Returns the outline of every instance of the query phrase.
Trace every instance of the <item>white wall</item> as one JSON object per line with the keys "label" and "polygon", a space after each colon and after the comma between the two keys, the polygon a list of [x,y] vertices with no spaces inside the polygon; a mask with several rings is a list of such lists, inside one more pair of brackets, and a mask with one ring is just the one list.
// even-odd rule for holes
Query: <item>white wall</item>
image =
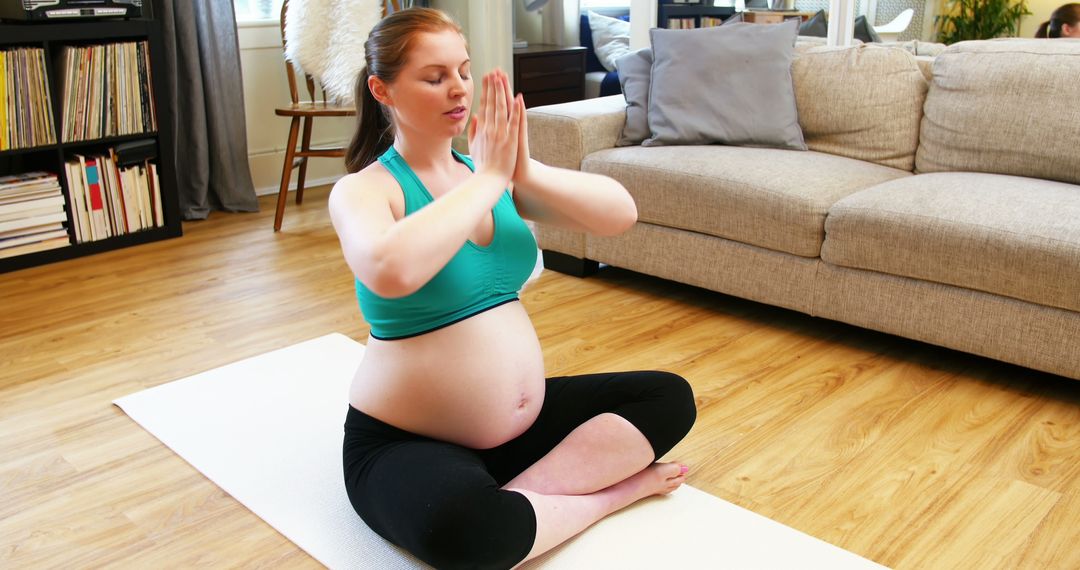
{"label": "white wall", "polygon": [[526,12],[520,0],[513,0],[513,16],[516,22],[516,39],[523,39],[527,41],[531,44],[538,44],[542,43],[543,31],[542,33],[543,15],[543,10],[531,12]]}
{"label": "white wall", "polygon": [[[289,128],[289,118],[275,116],[274,108],[290,104],[279,26],[277,20],[265,22],[241,22],[238,27],[246,119],[249,163],[257,194],[272,194],[278,192]],[[512,9],[509,1],[471,0],[432,0],[432,6],[447,11],[461,24],[469,43],[477,91],[474,96],[474,109],[478,108],[480,76],[498,66],[512,75]],[[316,119],[312,139],[314,147],[347,145],[355,126],[355,117],[326,117]],[[309,161],[306,186],[331,183],[345,174],[343,160],[330,158],[314,158]],[[454,147],[461,152],[467,152],[467,139],[464,134],[454,140]],[[296,172],[294,168],[290,190],[295,188]],[[474,35],[470,30],[483,31]]]}
{"label": "white wall", "polygon": [[631,17],[630,16],[631,28],[630,47],[635,50],[651,46],[651,41],[649,33],[649,29],[657,27],[658,0],[632,0],[630,9]]}
{"label": "white wall", "polygon": [[1030,38],[1034,36],[1039,26],[1050,18],[1051,13],[1069,0],[1027,0],[1028,9],[1034,14],[1021,19],[1019,31],[1019,36]]}
{"label": "white wall", "polygon": [[[277,193],[279,187],[290,123],[289,118],[274,116],[275,107],[290,105],[290,98],[284,63],[279,24],[276,20],[267,22],[241,22],[238,28],[246,120],[249,163],[257,194]],[[314,145],[337,146],[347,144],[355,124],[355,117],[328,117],[315,120],[312,139]],[[334,182],[345,173],[342,159],[314,158],[310,159],[305,187]],[[295,188],[297,169],[293,170],[291,188]]]}
{"label": "white wall", "polygon": [[[513,81],[512,29],[513,23],[513,12],[510,0],[493,1],[489,0],[432,0],[431,7],[446,11],[457,21],[465,33],[469,46],[472,75],[474,82],[473,110],[479,109],[479,103],[481,79],[484,74],[498,67],[508,73]],[[467,153],[467,137],[464,133],[453,141],[453,147],[460,152]]]}

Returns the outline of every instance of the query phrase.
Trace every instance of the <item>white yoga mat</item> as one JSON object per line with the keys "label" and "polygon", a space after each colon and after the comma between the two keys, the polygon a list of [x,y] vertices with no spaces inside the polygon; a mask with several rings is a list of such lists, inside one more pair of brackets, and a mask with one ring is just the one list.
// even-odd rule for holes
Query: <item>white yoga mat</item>
{"label": "white yoga mat", "polygon": [[[116,399],[115,404],[176,453],[324,565],[333,569],[374,568],[395,570],[426,567],[367,528],[350,507],[342,481],[341,442],[349,382],[365,347],[341,334],[331,334]],[[686,485],[668,496],[649,498],[606,518],[558,548],[529,563],[526,567],[559,569],[708,568],[882,568],[872,562]]]}

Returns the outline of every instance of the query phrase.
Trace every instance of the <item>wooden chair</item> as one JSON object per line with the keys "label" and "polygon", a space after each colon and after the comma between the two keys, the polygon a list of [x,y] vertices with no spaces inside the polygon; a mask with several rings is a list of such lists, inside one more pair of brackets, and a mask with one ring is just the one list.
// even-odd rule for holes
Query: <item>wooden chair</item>
{"label": "wooden chair", "polygon": [[[333,117],[356,116],[355,107],[338,105],[327,102],[324,90],[321,101],[316,100],[316,88],[314,78],[305,74],[305,83],[308,96],[308,101],[301,101],[297,81],[297,74],[291,62],[286,59],[285,64],[291,99],[291,106],[275,108],[275,115],[289,117],[291,121],[277,203],[274,225],[275,232],[280,230],[282,222],[289,184],[293,169],[299,166],[295,201],[298,205],[302,203],[308,160],[313,157],[343,158],[345,151],[344,147],[322,148],[312,148],[310,142],[314,117]],[[283,44],[285,36],[285,18],[289,0],[285,0],[282,5],[280,16],[280,27]],[[296,148],[302,119],[303,131],[300,148]]]}
{"label": "wooden chair", "polygon": [[[297,84],[297,75],[291,63],[286,59],[285,64],[292,104],[287,107],[275,108],[275,115],[280,116],[291,117],[291,121],[276,209],[274,231],[279,231],[281,227],[289,184],[293,169],[299,166],[296,196],[295,200],[298,205],[302,203],[308,160],[313,157],[344,158],[345,147],[319,148],[311,148],[310,142],[314,117],[333,117],[356,116],[355,107],[339,105],[327,101],[325,91],[320,88],[322,95],[321,101],[316,100],[316,82],[309,74],[304,77],[308,97],[308,101],[301,101]],[[399,0],[383,0],[383,15],[395,12],[411,2]],[[283,44],[285,40],[285,22],[288,0],[284,0],[280,14],[280,27]],[[300,148],[296,149],[301,123],[303,119],[303,131]]]}
{"label": "wooden chair", "polygon": [[908,8],[901,12],[898,16],[888,23],[881,26],[874,26],[875,31],[883,42],[890,41],[897,41],[900,34],[908,28],[913,18],[914,9]]}

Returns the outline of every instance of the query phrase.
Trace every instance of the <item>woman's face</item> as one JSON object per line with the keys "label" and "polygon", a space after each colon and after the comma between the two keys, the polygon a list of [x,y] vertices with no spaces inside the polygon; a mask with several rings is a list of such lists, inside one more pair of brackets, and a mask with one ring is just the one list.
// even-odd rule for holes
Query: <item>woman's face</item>
{"label": "woman's face", "polygon": [[391,107],[398,128],[451,138],[462,133],[466,128],[473,95],[473,82],[469,57],[464,39],[455,31],[448,30],[438,33],[419,33],[405,67],[388,89]]}
{"label": "woman's face", "polygon": [[1062,24],[1061,37],[1080,38],[1080,22],[1076,22],[1078,23],[1074,25],[1066,24]]}

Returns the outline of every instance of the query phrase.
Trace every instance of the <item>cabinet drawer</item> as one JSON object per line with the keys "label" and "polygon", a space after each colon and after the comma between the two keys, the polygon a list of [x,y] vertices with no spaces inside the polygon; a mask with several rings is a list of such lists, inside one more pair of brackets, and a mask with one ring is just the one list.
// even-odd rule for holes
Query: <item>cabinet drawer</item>
{"label": "cabinet drawer", "polygon": [[529,108],[539,106],[575,101],[583,99],[584,95],[584,91],[583,86],[553,90],[529,92],[525,92],[523,96],[526,107]]}
{"label": "cabinet drawer", "polygon": [[518,90],[524,91],[557,89],[577,86],[583,79],[584,72],[581,54],[574,54],[528,58],[524,57],[519,59],[519,85],[515,86]]}

